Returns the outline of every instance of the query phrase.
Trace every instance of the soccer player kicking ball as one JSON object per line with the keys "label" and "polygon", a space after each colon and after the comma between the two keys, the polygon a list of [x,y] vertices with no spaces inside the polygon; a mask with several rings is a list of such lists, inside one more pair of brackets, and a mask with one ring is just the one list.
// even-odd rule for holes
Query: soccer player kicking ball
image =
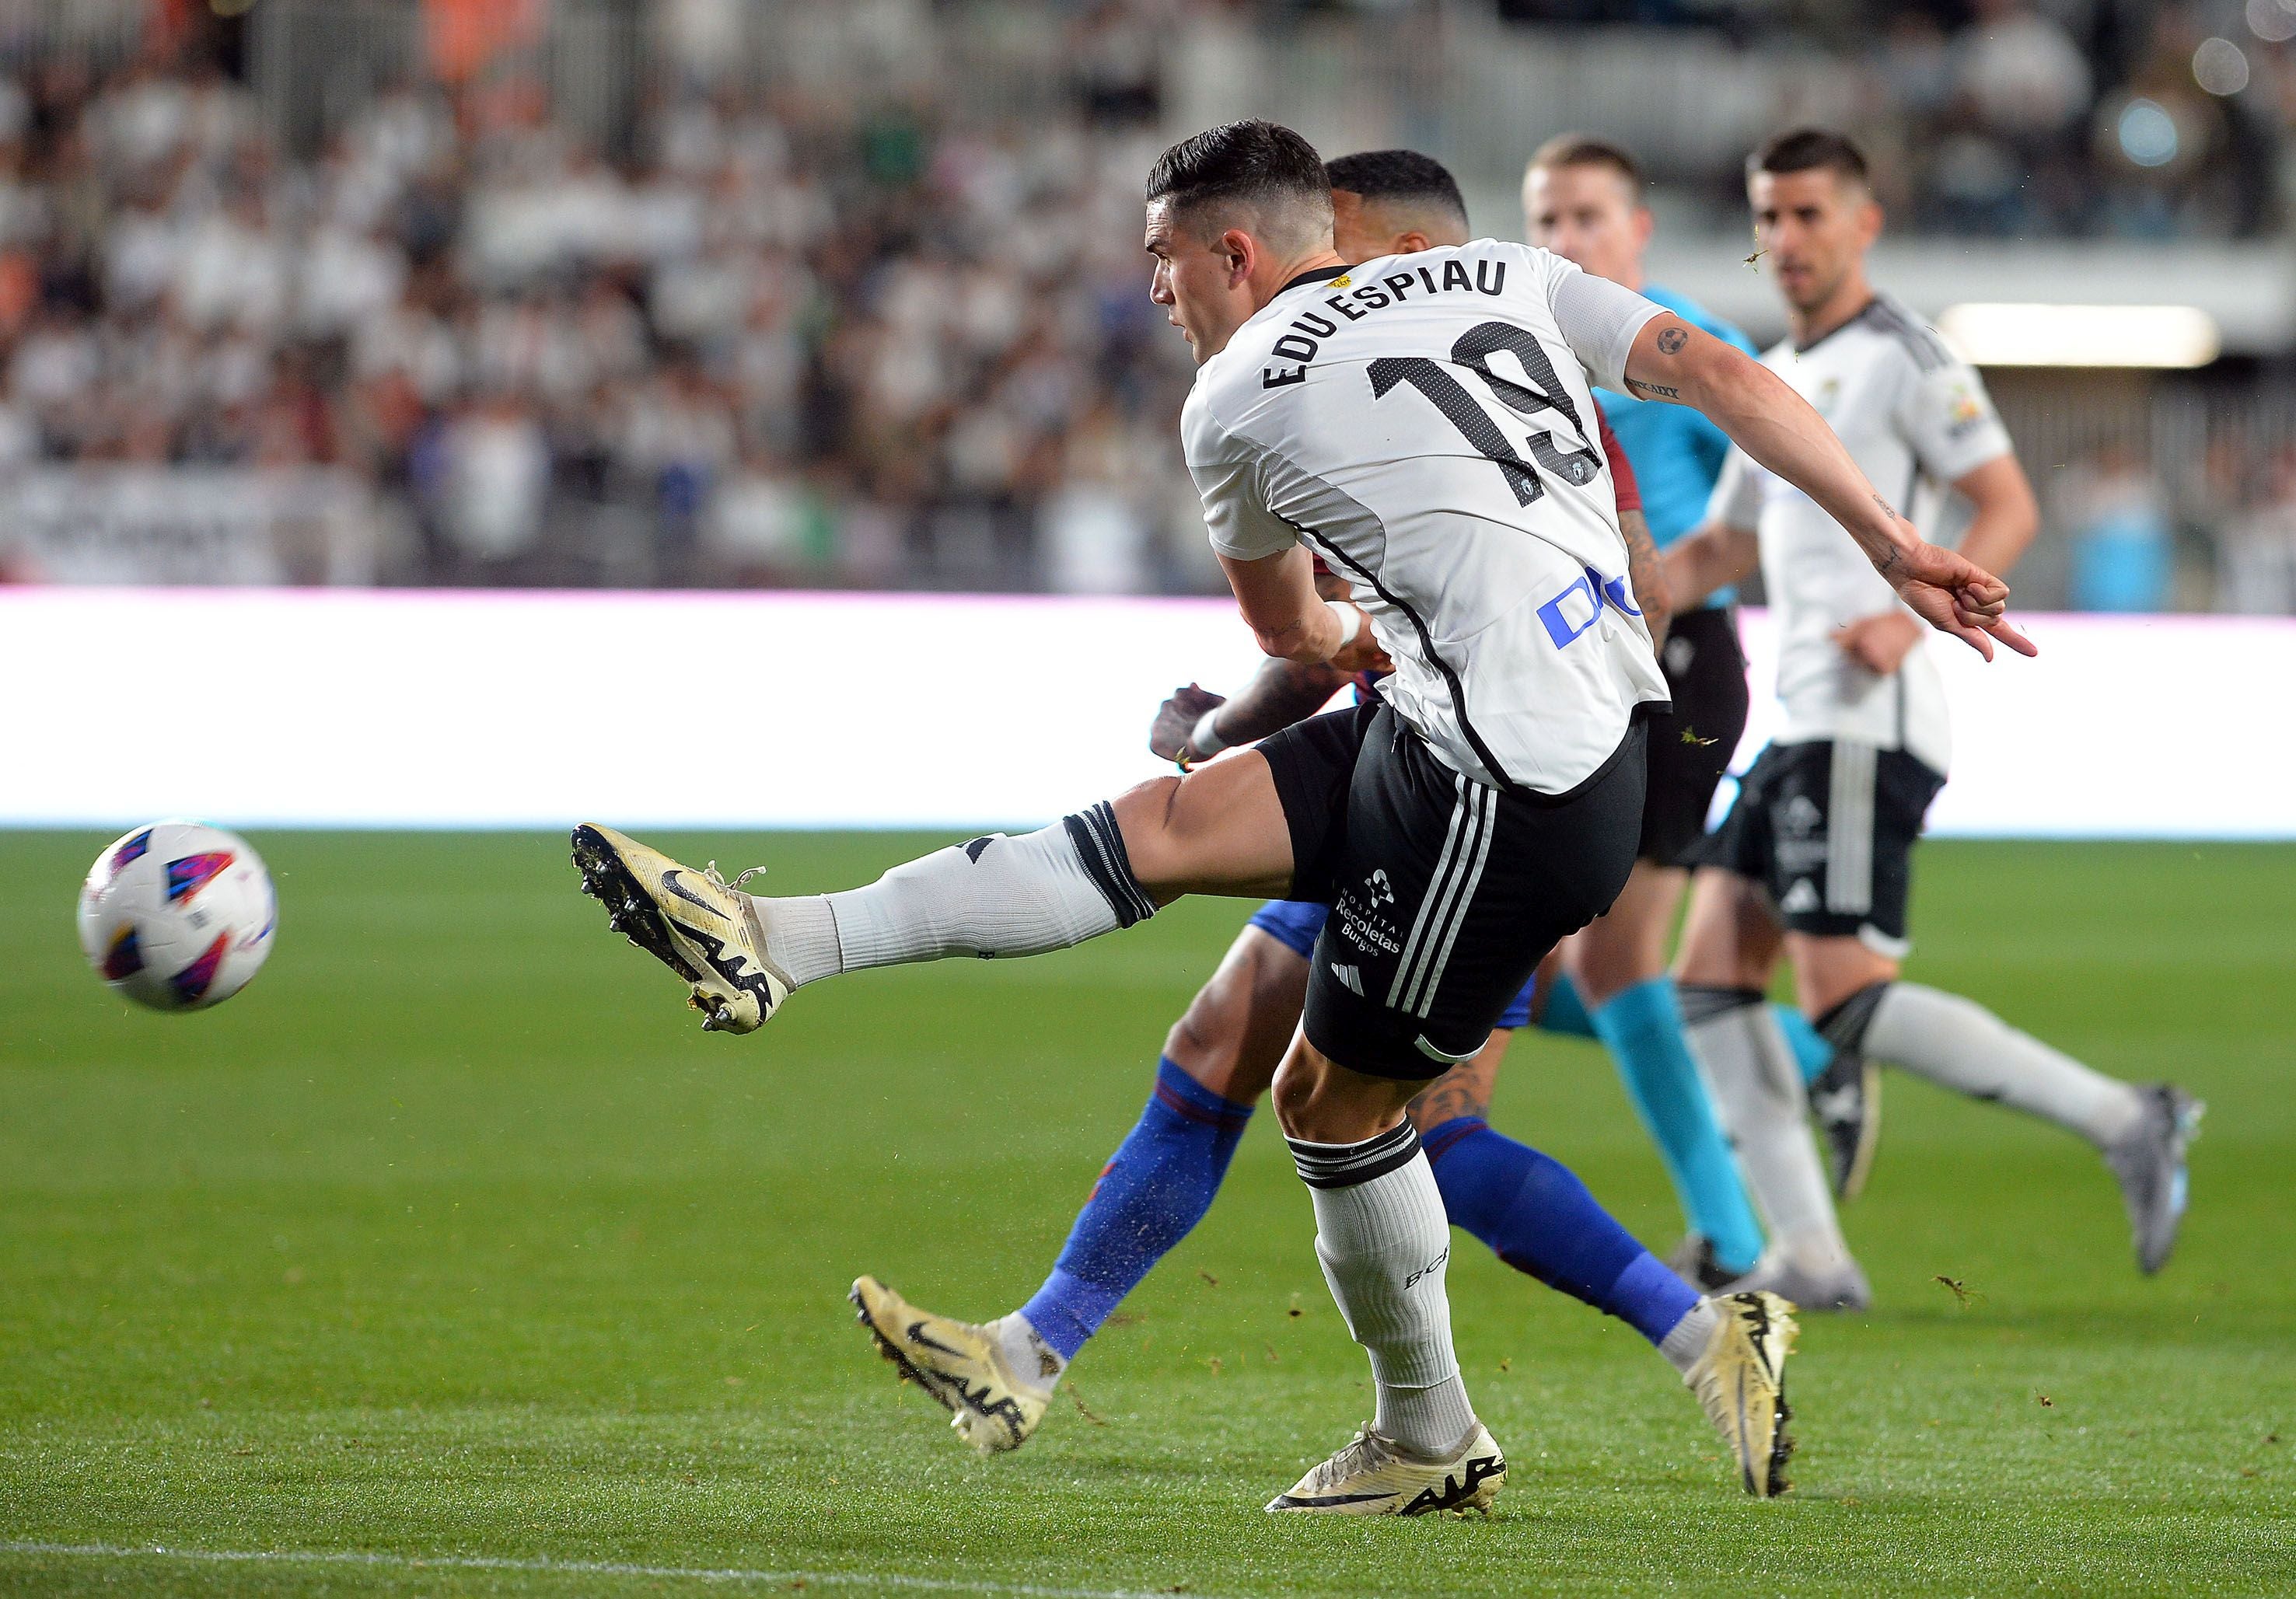
{"label": "soccer player kicking ball", "polygon": [[[754,1029],[800,985],[849,970],[953,956],[1037,954],[1131,925],[1187,892],[1316,898],[1334,910],[1317,942],[1301,1030],[1275,1077],[1275,1108],[1317,1216],[1316,1251],[1345,1322],[1371,1357],[1375,1420],[1270,1508],[1383,1514],[1488,1507],[1505,1480],[1504,1456],[1470,1405],[1449,1337],[1445,1211],[1405,1106],[1428,1079],[1474,1054],[1548,948],[1609,906],[1631,867],[1644,786],[1639,706],[1663,702],[1664,686],[1624,570],[1626,548],[1592,428],[1587,372],[1705,409],[1753,457],[1828,506],[1922,616],[1989,654],[1992,636],[2030,649],[2004,619],[2005,585],[1921,537],[1885,505],[1808,404],[1749,358],[1627,291],[1529,247],[1486,242],[1349,266],[1332,250],[1332,209],[1323,162],[1296,133],[1258,121],[1200,133],[1160,157],[1146,190],[1152,296],[1188,339],[1201,367],[1182,420],[1186,457],[1238,607],[1268,655],[1353,667],[1375,640],[1396,662],[1382,703],[1316,717],[1190,775],[1157,779],[1019,839],[993,834],[898,867],[871,886],[824,897],[753,898],[602,827],[576,829],[575,858],[621,929],[676,971],[715,1027]],[[1330,603],[1314,592],[1308,544],[1353,583],[1354,603]],[[1775,1371],[1734,1374],[1766,1426]]]}
{"label": "soccer player kicking ball", "polygon": [[[1762,1261],[1740,1285],[1771,1288],[1807,1308],[1862,1308],[1869,1291],[1841,1234],[1818,1160],[1802,1126],[1803,1085],[1763,996],[1782,952],[1793,964],[1800,1003],[1838,1052],[1816,1094],[1840,1192],[1855,1193],[1871,1155],[1878,1112],[1871,1062],[1888,1061],[1959,1092],[2041,1115],[2095,1144],[2120,1182],[2142,1270],[2157,1271],[2172,1248],[2185,1203],[2185,1146],[2202,1107],[2173,1086],[2132,1086],[2104,1077],[2013,1028],[1972,1001],[1900,980],[1913,846],[1948,765],[1949,730],[1942,679],[1922,644],[1923,627],[1814,502],[1740,448],[1726,463],[1707,527],[1665,555],[1675,591],[1685,605],[1761,567],[1778,625],[1783,729],[1747,773],[1730,814],[1701,849],[1678,971],[1689,1033],[1773,1237]],[[1761,358],[1826,417],[1871,480],[1906,485],[1908,498],[1949,484],[1974,506],[1961,550],[1986,570],[2006,570],[2031,539],[2038,520],[2030,490],[1979,378],[1908,312],[1869,286],[1863,261],[1882,225],[1861,152],[1840,134],[1803,129],[1774,138],[1748,162],[1757,239],[1786,300],[1792,336]]]}
{"label": "soccer player kicking ball", "polygon": [[[1259,908],[1168,1037],[1150,1103],[1095,1184],[1050,1275],[1028,1303],[987,1324],[958,1321],[916,1308],[874,1277],[859,1278],[852,1294],[882,1352],[952,1414],[954,1431],[983,1454],[1018,1448],[1041,1423],[1062,1373],[1131,1290],[1206,1214],[1259,1097],[1267,1089],[1302,1013],[1314,946],[1331,913],[1318,902],[1275,901]],[[1528,985],[1502,1013],[1483,1049],[1410,1103],[1447,1215],[1516,1267],[1634,1325],[1680,1374],[1732,1448],[1742,1484],[1764,1497],[1781,1488],[1790,1447],[1781,1373],[1791,1330],[1766,1307],[1703,1300],[1614,1222],[1571,1172],[1547,1156],[1492,1129],[1483,1117],[1513,1030],[1530,1022],[1534,996]],[[1439,162],[1406,150],[1344,156],[1329,163],[1338,255],[1354,262],[1466,243],[1470,225],[1456,184]],[[1270,660],[1234,701],[1183,688],[1158,711],[1150,747],[1184,767],[1273,734],[1320,709],[1349,677],[1326,664]],[[1655,590],[1632,559],[1653,560],[1629,463],[1597,418],[1639,603]],[[1731,1373],[1780,1368],[1775,1427],[1744,1429]],[[1344,600],[1347,586],[1319,573],[1318,592]],[[1748,1347],[1767,1336],[1773,1350]]]}

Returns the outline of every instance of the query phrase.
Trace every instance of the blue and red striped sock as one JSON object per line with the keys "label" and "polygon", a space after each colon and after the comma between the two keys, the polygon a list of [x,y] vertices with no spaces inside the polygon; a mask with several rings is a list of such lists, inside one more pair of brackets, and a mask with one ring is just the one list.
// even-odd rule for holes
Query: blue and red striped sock
{"label": "blue and red striped sock", "polygon": [[1020,1313],[1064,1359],[1071,1359],[1132,1288],[1191,1231],[1210,1207],[1252,1111],[1251,1105],[1235,1103],[1203,1086],[1168,1059],[1160,1059],[1155,1089],[1136,1125],[1111,1157],[1077,1218],[1052,1273]]}

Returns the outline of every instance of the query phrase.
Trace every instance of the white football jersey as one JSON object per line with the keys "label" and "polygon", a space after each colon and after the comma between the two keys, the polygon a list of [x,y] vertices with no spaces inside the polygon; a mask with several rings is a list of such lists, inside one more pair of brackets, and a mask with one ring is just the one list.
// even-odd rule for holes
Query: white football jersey
{"label": "white football jersey", "polygon": [[[1808,496],[1732,449],[1710,501],[1710,519],[1759,532],[1765,587],[1778,628],[1778,694],[1784,712],[1777,743],[1842,739],[1910,752],[1941,775],[1948,770],[1952,738],[1942,680],[1925,636],[1892,676],[1877,676],[1853,663],[1833,641],[1836,630],[1849,622],[1901,606],[1894,592],[1843,529]],[[1977,373],[1949,352],[1935,332],[1888,297],[1878,297],[1856,316],[1804,349],[1783,341],[1760,357],[1821,414],[1873,484],[1927,536],[1944,504],[1944,486],[2013,449]]]}
{"label": "white football jersey", "polygon": [[1544,251],[1518,244],[1481,242],[1304,274],[1256,315],[1199,372],[1182,418],[1185,451],[1216,550],[1232,559],[1262,559],[1303,541],[1348,581],[1396,668],[1380,693],[1452,769],[1490,785],[1563,795],[1603,772],[1619,751],[1638,705],[1665,703],[1669,693],[1627,577],[1627,555],[1587,378],[1616,389],[1634,336],[1660,307]]}

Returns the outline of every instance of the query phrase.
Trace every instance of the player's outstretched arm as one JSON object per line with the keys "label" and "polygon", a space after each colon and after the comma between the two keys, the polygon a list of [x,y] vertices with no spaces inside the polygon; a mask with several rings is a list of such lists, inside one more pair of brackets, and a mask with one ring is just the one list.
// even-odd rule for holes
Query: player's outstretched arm
{"label": "player's outstretched arm", "polygon": [[1317,712],[1350,680],[1349,675],[1329,665],[1270,660],[1263,663],[1246,686],[1230,700],[1191,684],[1177,690],[1160,708],[1151,729],[1150,748],[1159,758],[1187,765],[1210,758],[1226,749],[1256,742]]}
{"label": "player's outstretched arm", "polygon": [[1906,604],[1932,627],[1960,637],[1989,660],[1994,639],[2030,656],[2037,650],[2004,616],[2008,591],[2005,583],[1963,556],[1928,543],[1873,487],[1819,414],[1777,375],[1742,352],[1669,315],[1646,322],[1635,337],[1625,365],[1626,384],[1636,395],[1693,406],[1714,421],[1751,459],[1806,493],[1840,523]]}

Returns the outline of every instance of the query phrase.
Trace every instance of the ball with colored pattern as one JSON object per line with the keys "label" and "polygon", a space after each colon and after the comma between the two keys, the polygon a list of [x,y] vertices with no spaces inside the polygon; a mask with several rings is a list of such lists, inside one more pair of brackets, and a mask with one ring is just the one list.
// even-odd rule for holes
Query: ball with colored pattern
{"label": "ball with colored pattern", "polygon": [[80,894],[78,920],[81,947],[98,975],[122,996],[151,1008],[173,1011],[210,1007],[242,989],[260,969],[270,949],[276,922],[275,891],[263,861],[244,839],[195,822],[167,821],[135,829],[117,840],[96,859]]}

